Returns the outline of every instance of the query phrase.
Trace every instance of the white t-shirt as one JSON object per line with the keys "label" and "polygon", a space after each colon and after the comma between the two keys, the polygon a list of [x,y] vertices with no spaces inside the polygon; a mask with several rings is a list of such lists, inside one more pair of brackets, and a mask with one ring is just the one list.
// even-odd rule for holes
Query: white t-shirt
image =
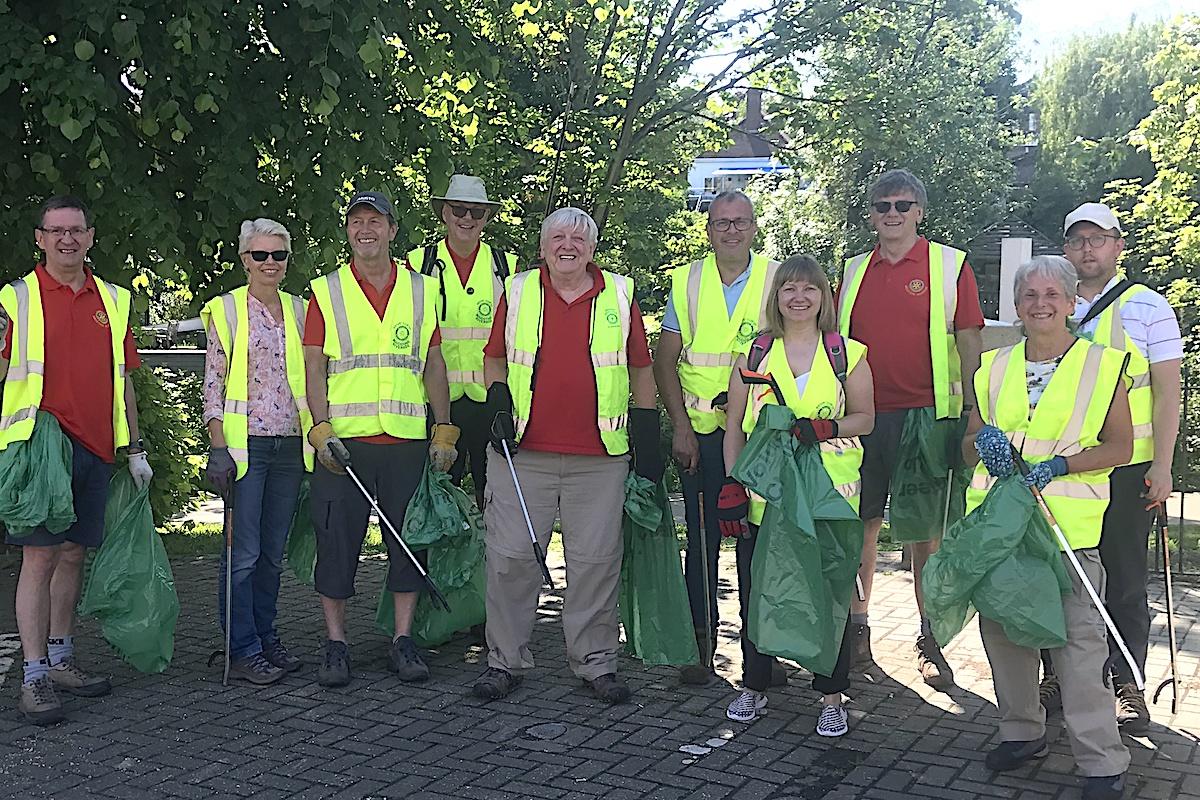
{"label": "white t-shirt", "polygon": [[[1126,333],[1151,364],[1174,359],[1181,359],[1183,355],[1181,333],[1176,315],[1166,300],[1156,292],[1152,290],[1141,292],[1122,304],[1119,309]],[[1077,296],[1073,319],[1082,319],[1095,302],[1120,280],[1120,276],[1114,276],[1092,302]],[[1079,329],[1083,333],[1094,333],[1098,319],[1093,319]],[[1112,345],[1120,347],[1120,342]]]}
{"label": "white t-shirt", "polygon": [[795,381],[798,393],[802,397],[806,388],[811,372],[809,371],[802,374],[796,377]]}

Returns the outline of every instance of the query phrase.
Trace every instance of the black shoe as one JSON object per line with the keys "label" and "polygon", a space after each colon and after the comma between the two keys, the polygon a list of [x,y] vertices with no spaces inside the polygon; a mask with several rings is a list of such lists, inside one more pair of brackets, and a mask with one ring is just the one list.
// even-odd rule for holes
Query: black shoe
{"label": "black shoe", "polygon": [[615,705],[625,702],[632,696],[632,692],[624,682],[614,672],[586,682],[597,699],[610,705]]}
{"label": "black shoe", "polygon": [[489,667],[473,685],[473,694],[480,699],[488,700],[501,699],[512,693],[522,683],[522,676],[513,674],[500,668]]}
{"label": "black shoe", "polygon": [[994,771],[1008,771],[1018,768],[1028,761],[1045,757],[1048,753],[1049,749],[1044,736],[1037,740],[1031,741],[1013,741],[1003,742],[986,755],[985,766]]}
{"label": "black shoe", "polygon": [[775,687],[787,686],[788,682],[788,674],[786,668],[779,661],[772,659],[770,678],[770,686]]}
{"label": "black shoe", "polygon": [[233,661],[230,667],[229,678],[246,681],[252,684],[261,686],[273,684],[283,678],[286,673],[283,669],[268,661],[260,652],[244,658],[240,658]]}
{"label": "black shoe", "polygon": [[318,670],[318,683],[323,686],[330,687],[339,687],[347,685],[350,681],[352,676],[350,657],[348,646],[345,642],[331,640],[326,643],[324,661]]}
{"label": "black shoe", "polygon": [[1117,720],[1121,730],[1128,733],[1144,733],[1149,727],[1150,717],[1143,693],[1134,683],[1126,683],[1118,686],[1117,697]]}
{"label": "black shoe", "polygon": [[931,636],[922,635],[918,637],[915,647],[918,670],[924,682],[932,688],[943,690],[950,688],[954,683],[953,673],[936,642]]}
{"label": "black shoe", "polygon": [[853,666],[861,668],[869,667],[874,664],[871,648],[870,629],[867,624],[851,624],[849,633],[852,638],[851,662]]}
{"label": "black shoe", "polygon": [[288,673],[294,672],[302,668],[304,663],[301,659],[292,655],[280,641],[276,640],[263,647],[262,656],[270,663]]}
{"label": "black shoe", "polygon": [[400,636],[393,641],[389,656],[389,669],[397,673],[400,680],[408,682],[420,682],[430,679],[430,670],[421,657],[415,644],[409,636]]}
{"label": "black shoe", "polygon": [[1123,796],[1127,776],[1123,773],[1119,775],[1106,777],[1089,777],[1085,779],[1082,794],[1083,800],[1117,800]]}

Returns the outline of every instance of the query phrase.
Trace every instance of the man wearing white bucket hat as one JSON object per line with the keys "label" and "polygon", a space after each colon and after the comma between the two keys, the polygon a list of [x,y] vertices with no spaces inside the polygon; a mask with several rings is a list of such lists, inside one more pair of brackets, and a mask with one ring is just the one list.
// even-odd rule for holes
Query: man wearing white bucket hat
{"label": "man wearing white bucket hat", "polygon": [[445,236],[439,241],[409,252],[407,258],[412,270],[438,279],[437,311],[443,339],[442,350],[447,366],[450,391],[452,422],[460,428],[459,458],[450,471],[454,482],[460,483],[469,466],[478,503],[482,509],[490,422],[485,413],[486,391],[483,380],[483,351],[493,322],[496,304],[502,293],[503,280],[517,270],[517,257],[482,242],[483,229],[501,205],[489,199],[483,181],[476,176],[452,175],[445,195],[431,197],[432,210],[444,224]]}

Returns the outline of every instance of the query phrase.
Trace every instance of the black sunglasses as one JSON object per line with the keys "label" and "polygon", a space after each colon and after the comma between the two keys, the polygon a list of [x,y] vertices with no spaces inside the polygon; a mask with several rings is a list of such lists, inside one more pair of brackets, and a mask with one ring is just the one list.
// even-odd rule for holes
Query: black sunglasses
{"label": "black sunglasses", "polygon": [[268,257],[272,258],[275,262],[280,263],[286,262],[290,254],[285,250],[268,251],[260,250],[246,251],[255,262],[261,263],[267,261]]}
{"label": "black sunglasses", "polygon": [[458,218],[463,218],[469,213],[472,219],[477,220],[483,219],[488,214],[488,209],[484,208],[470,208],[449,204],[447,204],[454,216]]}
{"label": "black sunglasses", "polygon": [[901,200],[893,202],[887,201],[878,201],[871,204],[873,209],[881,215],[889,213],[894,204],[896,210],[900,213],[907,213],[913,206],[917,205],[916,201]]}

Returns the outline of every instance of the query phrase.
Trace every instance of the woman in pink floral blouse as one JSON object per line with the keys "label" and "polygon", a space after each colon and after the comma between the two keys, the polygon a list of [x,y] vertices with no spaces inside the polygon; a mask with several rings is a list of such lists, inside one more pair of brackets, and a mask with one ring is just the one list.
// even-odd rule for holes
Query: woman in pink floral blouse
{"label": "woman in pink floral blouse", "polygon": [[[248,278],[247,285],[209,301],[201,313],[207,336],[203,416],[212,442],[206,476],[225,499],[233,501],[232,568],[230,619],[231,676],[260,685],[271,684],[303,664],[281,644],[275,626],[283,554],[304,471],[311,468],[311,451],[306,451],[304,436],[313,423],[306,404],[302,347],[303,301],[278,289],[287,271],[291,240],[283,224],[263,218],[242,223],[238,250]],[[225,564],[223,555],[218,600],[221,622],[225,625]]]}

